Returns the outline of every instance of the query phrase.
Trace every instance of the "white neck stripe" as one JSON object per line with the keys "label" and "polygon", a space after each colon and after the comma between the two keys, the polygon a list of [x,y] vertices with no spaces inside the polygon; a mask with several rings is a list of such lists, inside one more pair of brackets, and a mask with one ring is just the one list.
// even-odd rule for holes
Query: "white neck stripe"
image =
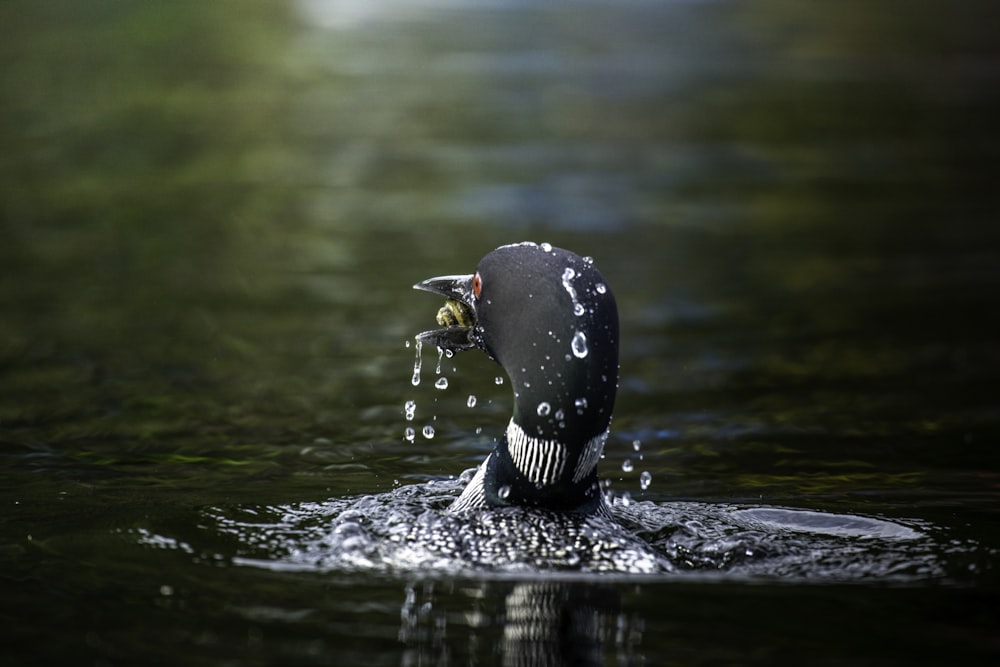
{"label": "white neck stripe", "polygon": [[607,430],[588,441],[578,459],[574,470],[573,477],[573,482],[579,482],[595,468],[603,453],[604,446],[609,434],[608,430]]}
{"label": "white neck stripe", "polygon": [[554,484],[562,476],[568,455],[566,446],[556,441],[539,439],[530,437],[511,419],[506,430],[508,451],[516,468],[532,483],[547,485]]}

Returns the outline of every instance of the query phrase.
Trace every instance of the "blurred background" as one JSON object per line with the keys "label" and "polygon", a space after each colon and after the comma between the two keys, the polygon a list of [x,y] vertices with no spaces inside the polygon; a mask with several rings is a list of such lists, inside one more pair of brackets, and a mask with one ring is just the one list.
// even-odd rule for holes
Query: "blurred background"
{"label": "blurred background", "polygon": [[[481,460],[510,411],[509,388],[492,381],[500,371],[480,354],[445,361],[449,390],[433,389],[433,353],[425,350],[424,382],[412,386],[413,334],[431,327],[439,302],[409,287],[427,276],[469,272],[493,246],[521,240],[546,241],[593,257],[617,294],[623,325],[621,392],[604,471],[614,489],[647,499],[752,502],[919,518],[988,545],[971,560],[951,563],[949,574],[973,589],[996,590],[1000,350],[998,185],[1000,77],[999,5],[986,0],[809,3],[714,1],[462,2],[457,0],[7,1],[0,4],[0,540],[0,562],[14,588],[3,616],[31,655],[33,639],[64,631],[67,642],[111,661],[156,641],[119,639],[116,655],[104,632],[161,600],[163,562],[122,535],[163,526],[194,536],[202,507],[316,501],[453,475]],[[180,645],[220,617],[221,601],[170,625]],[[176,581],[201,581],[206,567],[182,552],[170,569]],[[51,592],[101,608],[91,630],[74,604],[52,605]],[[237,548],[203,537],[205,551],[223,560]],[[387,622],[396,624],[398,584],[387,585]],[[986,629],[996,617],[982,606],[972,626]],[[986,630],[965,643],[989,651]],[[402,414],[407,399],[418,404],[412,424]],[[92,594],[114,581],[115,595]],[[359,660],[381,654],[361,646]]]}

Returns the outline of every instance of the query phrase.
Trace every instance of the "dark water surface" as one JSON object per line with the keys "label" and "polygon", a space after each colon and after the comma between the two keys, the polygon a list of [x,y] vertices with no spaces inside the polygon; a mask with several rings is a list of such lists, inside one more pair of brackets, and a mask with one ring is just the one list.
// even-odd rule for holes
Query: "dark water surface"
{"label": "dark water surface", "polygon": [[[0,4],[0,611],[3,664],[993,664],[1000,656],[1000,404],[999,43],[994,2],[645,2],[256,2],[15,0]],[[425,349],[421,384],[412,386],[414,333],[431,327],[438,302],[409,288],[429,275],[468,272],[488,249],[518,240],[548,241],[594,258],[618,296],[623,332],[621,390],[602,471],[626,535],[646,543],[663,565],[651,574],[546,572],[429,561],[385,549],[392,527],[434,515],[461,487],[455,476],[484,458],[512,408],[498,368],[478,353],[443,360],[447,389],[434,388],[436,356]]]}

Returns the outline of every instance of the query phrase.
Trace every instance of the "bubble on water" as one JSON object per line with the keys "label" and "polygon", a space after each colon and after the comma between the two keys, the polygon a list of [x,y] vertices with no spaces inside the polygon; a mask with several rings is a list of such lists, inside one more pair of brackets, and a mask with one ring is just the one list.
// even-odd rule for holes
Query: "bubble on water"
{"label": "bubble on water", "polygon": [[415,430],[412,426],[407,426],[404,431],[404,436],[407,441],[412,443],[415,439]]}
{"label": "bubble on water", "polygon": [[415,415],[416,406],[416,402],[413,400],[407,400],[404,406],[404,413],[406,421],[412,421]]}
{"label": "bubble on water", "polygon": [[552,247],[550,243],[544,242],[542,243],[541,243],[539,247],[545,252],[550,252],[552,251]]}
{"label": "bubble on water", "polygon": [[470,408],[476,407],[475,406],[477,402],[477,397],[474,395],[470,394],[467,399],[467,406]]}
{"label": "bubble on water", "polygon": [[498,385],[502,385],[504,381],[503,377],[501,376],[496,376],[495,379],[495,384]]}
{"label": "bubble on water", "polygon": [[597,283],[595,286],[597,293],[601,294],[605,294],[607,290],[606,285],[602,283]]}
{"label": "bubble on water", "polygon": [[440,389],[444,389],[448,387],[448,379],[445,377],[441,377],[436,380],[435,384],[435,388]]}
{"label": "bubble on water", "polygon": [[634,468],[633,462],[629,459],[625,459],[621,464],[621,468],[623,472],[632,472]]}
{"label": "bubble on water", "polygon": [[433,426],[429,425],[425,425],[422,430],[423,436],[427,439],[432,439],[435,434],[435,430]]}
{"label": "bubble on water", "polygon": [[420,376],[422,364],[422,358],[421,354],[422,346],[422,342],[418,339],[415,343],[415,357],[413,374],[411,380],[411,384],[416,387],[420,382]]}
{"label": "bubble on water", "polygon": [[648,471],[643,471],[640,475],[640,486],[642,490],[648,489],[650,485],[652,480],[652,474]]}
{"label": "bubble on water", "polygon": [[637,439],[632,441],[633,450],[637,452],[640,451],[641,447],[641,441]]}
{"label": "bubble on water", "polygon": [[544,401],[539,403],[537,407],[537,414],[540,416],[546,416],[551,412],[551,407],[549,403]]}
{"label": "bubble on water", "polygon": [[571,342],[571,348],[574,355],[578,358],[583,359],[588,355],[588,351],[586,335],[580,331],[576,331]]}
{"label": "bubble on water", "polygon": [[497,493],[498,497],[502,499],[506,499],[509,495],[511,491],[511,487],[508,485],[503,485],[498,488]]}

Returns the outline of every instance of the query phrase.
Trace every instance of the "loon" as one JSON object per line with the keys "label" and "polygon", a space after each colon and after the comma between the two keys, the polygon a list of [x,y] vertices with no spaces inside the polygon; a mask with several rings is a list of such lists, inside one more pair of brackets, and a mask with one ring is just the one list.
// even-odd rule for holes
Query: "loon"
{"label": "loon", "polygon": [[590,259],[551,245],[526,242],[499,247],[482,258],[473,274],[440,276],[417,283],[414,288],[445,296],[446,304],[438,311],[437,322],[445,328],[422,332],[416,339],[453,352],[480,348],[506,371],[513,389],[515,406],[505,433],[450,508],[452,512],[515,506],[586,515],[609,513],[596,472],[609,431],[618,383],[619,332],[617,305],[609,285]]}

